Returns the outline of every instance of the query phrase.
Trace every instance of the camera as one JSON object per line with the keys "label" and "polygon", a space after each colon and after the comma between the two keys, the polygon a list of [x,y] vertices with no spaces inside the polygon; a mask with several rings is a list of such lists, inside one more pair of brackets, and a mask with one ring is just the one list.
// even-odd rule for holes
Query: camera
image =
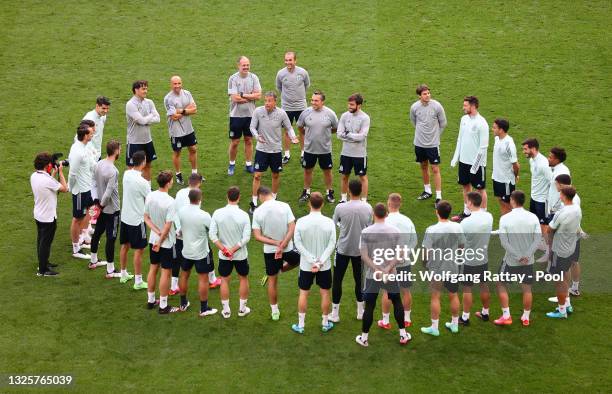
{"label": "camera", "polygon": [[54,168],[59,168],[60,164],[64,167],[68,167],[70,165],[69,164],[68,160],[60,160],[60,159],[63,155],[63,153],[53,153],[51,157],[52,159],[52,164]]}

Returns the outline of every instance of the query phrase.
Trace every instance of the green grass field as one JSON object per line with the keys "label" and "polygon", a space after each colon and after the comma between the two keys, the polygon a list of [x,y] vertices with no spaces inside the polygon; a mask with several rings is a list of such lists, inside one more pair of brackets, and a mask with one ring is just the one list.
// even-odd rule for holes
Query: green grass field
{"label": "green grass field", "polygon": [[[335,4],[318,0],[307,2],[128,2],[112,1],[100,3],[24,1],[18,5],[2,1],[0,33],[0,98],[2,231],[0,281],[3,285],[0,339],[0,374],[73,374],[77,391],[151,391],[338,392],[461,391],[586,392],[609,391],[612,383],[609,317],[612,313],[610,277],[609,207],[612,68],[612,39],[607,26],[612,16],[611,2],[421,2],[357,1]],[[420,233],[436,220],[431,203],[414,201],[421,189],[420,172],[414,158],[408,112],[417,83],[427,82],[445,109],[450,123],[442,139],[443,196],[456,205],[462,202],[455,171],[449,165],[457,135],[463,95],[479,95],[482,115],[490,122],[497,116],[509,117],[515,142],[532,135],[539,138],[544,152],[556,144],[569,150],[567,162],[582,200],[584,229],[594,235],[583,251],[583,297],[574,301],[575,312],[567,322],[546,320],[550,290],[535,295],[531,328],[514,325],[505,329],[476,321],[455,336],[443,331],[438,339],[421,335],[418,328],[429,323],[429,296],[421,290],[414,295],[412,342],[401,349],[395,334],[372,328],[368,350],[353,343],[361,324],[355,319],[351,277],[347,276],[341,311],[343,321],[329,334],[320,333],[318,295],[313,291],[303,337],[289,330],[297,318],[297,271],[280,277],[281,321],[271,322],[265,289],[257,281],[264,272],[261,244],[250,243],[252,314],[244,319],[198,318],[194,308],[189,313],[162,317],[145,309],[146,293],[103,279],[103,270],[88,272],[85,261],[70,258],[70,198],[60,196],[58,227],[51,260],[60,264],[60,278],[36,278],[35,234],[29,178],[35,153],[44,150],[68,153],[78,120],[93,107],[96,95],[105,94],[113,101],[103,137],[125,140],[125,106],[133,79],[149,79],[149,93],[161,114],[171,75],[178,73],[199,104],[195,124],[198,135],[200,168],[205,176],[203,209],[211,212],[224,205],[225,188],[237,183],[247,197],[252,178],[242,171],[242,152],[235,177],[227,178],[227,77],[234,72],[237,55],[247,55],[265,90],[272,88],[286,49],[298,51],[298,63],[310,72],[313,88],[325,90],[328,106],[341,115],[348,95],[359,90],[366,98],[364,109],[372,118],[369,146],[370,202],[383,201],[392,190],[405,196],[403,212],[412,218]],[[297,218],[307,211],[296,203],[303,183],[295,147],[292,161],[283,173],[279,199],[291,203]],[[171,168],[171,152],[164,121],[153,129],[159,157],[153,171]],[[529,164],[522,156],[520,188],[529,191]],[[514,294],[510,302],[516,321],[520,315],[520,295]],[[232,309],[236,311],[238,299],[236,282],[232,289]],[[315,172],[314,190],[323,188],[321,173]],[[219,306],[218,291],[213,290],[209,302]],[[490,211],[499,219],[498,205],[491,200]],[[334,160],[338,161],[340,145],[334,140]],[[195,283],[192,279],[191,302],[196,305]],[[445,302],[441,320],[450,318]],[[494,296],[492,314],[500,311]],[[248,198],[242,198],[241,207],[247,210]]]}

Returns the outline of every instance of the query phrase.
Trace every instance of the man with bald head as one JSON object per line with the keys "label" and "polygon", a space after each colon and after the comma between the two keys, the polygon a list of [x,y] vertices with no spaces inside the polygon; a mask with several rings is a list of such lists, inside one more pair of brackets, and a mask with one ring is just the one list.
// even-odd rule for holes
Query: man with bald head
{"label": "man with bald head", "polygon": [[197,106],[190,92],[184,89],[182,85],[182,79],[176,75],[171,77],[170,81],[171,91],[164,97],[164,103],[167,113],[167,117],[168,127],[173,154],[173,163],[176,174],[176,182],[180,185],[184,184],[183,178],[180,167],[180,156],[183,146],[188,149],[192,173],[197,173],[197,140],[194,129],[192,124],[191,117],[197,113]]}
{"label": "man with bald head", "polygon": [[234,175],[235,169],[235,162],[240,138],[244,135],[245,163],[245,170],[250,173],[254,173],[254,169],[252,161],[253,155],[252,135],[250,129],[251,119],[255,110],[256,106],[255,102],[261,98],[261,86],[258,77],[254,74],[250,72],[250,60],[244,56],[240,56],[237,61],[238,72],[230,76],[228,83],[228,95],[230,100],[229,123],[229,137],[231,141],[229,148],[229,164],[227,174],[230,176]]}
{"label": "man with bald head", "polygon": [[[291,122],[297,122],[302,112],[307,108],[306,97],[306,91],[310,85],[310,80],[308,72],[302,67],[297,66],[297,59],[296,52],[292,51],[287,51],[284,56],[284,62],[286,67],[278,71],[276,78],[276,88],[281,94],[282,105],[281,108],[286,111]],[[283,141],[284,154],[283,159],[283,165],[288,163],[290,159],[290,151],[291,141],[286,135]],[[300,134],[301,156],[304,157],[304,131],[301,129]]]}

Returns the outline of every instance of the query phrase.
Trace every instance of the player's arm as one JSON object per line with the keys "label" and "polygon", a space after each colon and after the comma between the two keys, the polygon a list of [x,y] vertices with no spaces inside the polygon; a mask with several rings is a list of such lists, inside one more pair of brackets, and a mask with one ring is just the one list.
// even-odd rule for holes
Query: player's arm
{"label": "player's arm", "polygon": [[278,93],[282,93],[282,84],[281,75],[280,71],[279,71],[276,76],[275,85],[276,83],[276,89],[280,92]]}
{"label": "player's arm", "polygon": [[60,162],[58,170],[57,168],[58,177],[58,181],[60,185],[60,186],[57,190],[57,191],[62,192],[68,192],[68,186],[65,178],[63,172],[63,166]]}
{"label": "player's arm", "polygon": [[267,237],[262,234],[261,229],[255,228],[253,228],[253,232],[254,238],[258,241],[263,243],[266,244],[274,246],[279,246],[280,243],[281,242]]}
{"label": "player's arm", "polygon": [[482,124],[479,129],[479,146],[477,155],[472,166],[470,170],[471,173],[474,174],[478,171],[479,167],[483,167],[486,160],[488,145],[489,140],[488,125]]}
{"label": "player's arm", "polygon": [[335,249],[336,241],[336,234],[335,227],[334,225],[330,223],[331,225],[329,230],[330,232],[330,236],[328,240],[328,243],[322,254],[319,259],[322,263],[326,262],[331,256]]}
{"label": "player's arm", "polygon": [[254,88],[252,92],[247,94],[246,93],[242,95],[242,97],[247,99],[250,101],[255,101],[260,99],[262,94],[259,80],[254,74],[250,74],[253,75],[254,81]]}
{"label": "player's arm", "polygon": [[157,110],[156,109],[154,102],[152,100],[148,100],[151,106],[151,114],[149,115],[150,119],[149,124],[159,123],[160,121],[160,116]]}
{"label": "player's arm", "polygon": [[251,234],[250,228],[250,224],[246,218],[246,221],[243,227],[242,237],[238,244],[233,247],[235,248],[234,252],[242,247],[247,245],[250,240]]}
{"label": "player's arm", "polygon": [[103,207],[107,206],[110,202],[112,194],[115,188],[119,188],[118,187],[117,173],[115,172],[108,181],[104,192],[101,198],[100,199],[100,205]]}
{"label": "player's arm", "polygon": [[234,82],[234,78],[230,78],[228,82],[228,95],[229,95],[232,102],[240,104],[246,103],[250,100],[243,98],[239,91],[237,86]]}
{"label": "player's arm", "polygon": [[462,134],[462,129],[460,126],[457,139],[455,153],[454,151],[453,157],[450,164],[452,168],[456,166],[459,159],[459,153],[461,144]]}
{"label": "player's arm", "polygon": [[294,234],[294,244],[300,255],[300,256],[305,257],[309,264],[314,264],[317,260],[315,256],[310,253],[303,244],[301,233],[301,227],[299,224],[296,226],[296,230]]}
{"label": "player's arm", "polygon": [[409,114],[409,118],[413,126],[416,127],[416,123],[417,119],[416,114],[416,110],[413,105],[410,109]]}
{"label": "player's arm", "polygon": [[152,117],[152,114],[145,116],[144,116],[139,112],[137,107],[134,103],[130,102],[129,101],[126,105],[126,112],[129,117],[134,120],[137,124],[142,125],[147,125],[152,122],[151,121]]}
{"label": "player's arm", "polygon": [[295,133],[288,116],[286,112],[285,112],[283,117],[282,124],[292,142],[296,144],[300,142],[295,134]]}
{"label": "player's arm", "polygon": [[255,115],[251,117],[251,120],[249,128],[253,137],[258,141],[263,142],[265,142],[262,135],[261,137],[257,129],[259,122],[259,117],[254,114]]}
{"label": "player's arm", "polygon": [[338,128],[338,119],[336,115],[333,111],[330,111],[331,115],[333,115],[331,121],[331,133],[336,133]]}
{"label": "player's arm", "polygon": [[527,253],[525,257],[533,256],[534,254],[537,250],[541,242],[542,237],[541,228],[539,222],[533,226],[532,239],[531,245],[529,247],[527,251]]}
{"label": "player's arm", "polygon": [[144,220],[146,224],[151,230],[159,236],[161,236],[162,232],[153,222],[150,217],[148,213],[145,212],[144,216]]}
{"label": "player's arm", "polygon": [[438,122],[440,130],[440,134],[442,134],[442,133],[447,126],[447,120],[444,109],[440,104],[437,112]]}
{"label": "player's arm", "polygon": [[351,141],[355,142],[359,142],[364,141],[367,137],[369,132],[370,124],[370,120],[369,118],[365,118],[361,126],[360,132],[358,133],[354,133],[350,132],[346,134],[346,137]]}
{"label": "player's arm", "polygon": [[183,110],[182,114],[186,116],[196,115],[197,113],[197,106],[190,92],[188,95],[190,102]]}
{"label": "player's arm", "polygon": [[172,120],[177,120],[181,119],[183,115],[179,113],[177,109],[172,104],[168,98],[169,97],[165,97],[164,100],[164,104],[166,111],[166,115]]}
{"label": "player's arm", "polygon": [[159,237],[157,244],[160,245],[164,242],[168,235],[172,227],[173,223],[173,221],[166,221]]}

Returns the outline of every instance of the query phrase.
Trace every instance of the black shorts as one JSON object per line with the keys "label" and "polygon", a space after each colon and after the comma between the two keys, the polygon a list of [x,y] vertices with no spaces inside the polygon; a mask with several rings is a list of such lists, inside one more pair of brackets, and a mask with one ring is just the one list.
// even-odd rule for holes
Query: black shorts
{"label": "black shorts", "polygon": [[367,157],[353,157],[341,155],[340,158],[340,162],[339,173],[346,175],[350,175],[353,168],[354,170],[354,174],[358,176],[365,176],[367,173]]}
{"label": "black shorts", "polygon": [[370,278],[366,278],[364,282],[363,292],[364,300],[365,301],[367,295],[373,294],[378,295],[381,290],[385,290],[390,298],[399,296],[400,292],[400,287],[397,281],[389,281],[385,283],[381,280],[375,280]]}
{"label": "black shorts", "polygon": [[294,111],[290,111],[286,110],[285,112],[286,112],[291,123],[297,122],[303,111],[302,110]]}
{"label": "black shorts", "polygon": [[530,204],[529,208],[530,212],[534,214],[538,217],[540,224],[548,224],[549,222],[546,213],[546,208],[545,210],[546,205],[545,202],[539,202],[532,199],[530,199]]}
{"label": "black shorts", "polygon": [[401,275],[400,280],[396,280],[400,288],[408,289],[412,286],[412,281],[404,278],[408,278],[407,274],[411,272],[411,269],[412,265],[408,265],[408,266],[401,267],[397,267],[396,269],[396,273],[397,275]]}
{"label": "black shorts", "polygon": [[480,166],[477,171],[475,175],[470,172],[472,165],[459,162],[458,173],[458,184],[462,185],[466,185],[471,184],[471,186],[478,190],[485,189],[486,185],[486,167]]}
{"label": "black shorts", "polygon": [[250,130],[251,117],[230,117],[229,122],[229,139],[240,139],[244,134],[244,137],[252,137],[252,134]]}
{"label": "black shorts", "polygon": [[298,287],[302,290],[310,290],[313,283],[316,277],[316,282],[319,287],[324,290],[329,290],[332,285],[332,272],[330,268],[326,270],[315,273],[310,271],[306,271],[300,270],[298,277]]}
{"label": "black shorts", "polygon": [[197,139],[194,131],[192,133],[179,137],[171,137],[170,139],[172,150],[176,152],[181,151],[182,148],[197,145]]}
{"label": "black shorts", "polygon": [[238,275],[243,276],[247,276],[249,273],[249,268],[248,259],[240,260],[229,260],[219,259],[219,264],[218,269],[220,277],[227,277],[231,275],[233,268],[235,268]]}
{"label": "black shorts", "polygon": [[209,251],[209,254],[205,258],[198,260],[194,260],[183,257],[181,264],[181,269],[184,271],[190,271],[195,264],[196,273],[201,274],[207,274],[214,271],[214,263],[212,251]]}
{"label": "black shorts", "polygon": [[85,217],[89,208],[94,204],[91,193],[91,191],[82,192],[77,194],[72,194],[72,202],[73,210],[72,212],[73,218],[79,219]]}
{"label": "black shorts", "polygon": [[415,161],[420,163],[422,162],[429,161],[430,164],[435,165],[439,165],[441,161],[439,153],[439,147],[435,147],[431,148],[420,147],[415,145],[415,154],[416,158]]}
{"label": "black shorts", "polygon": [[170,248],[160,247],[158,252],[153,251],[153,244],[149,244],[150,258],[150,264],[161,264],[162,269],[172,269],[177,261],[176,256],[176,251],[174,245]]}
{"label": "black shorts", "polygon": [[[471,275],[473,276],[478,275],[478,280],[479,278],[480,283],[485,283],[484,276],[485,271],[488,271],[488,263],[486,263],[481,265],[473,266],[462,264],[462,273],[465,275]],[[474,281],[470,278],[461,282],[463,286],[474,286]]]}
{"label": "black shorts", "polygon": [[559,256],[553,252],[552,258],[553,259],[549,260],[546,272],[550,274],[554,274],[565,273],[571,268],[573,261],[571,256],[564,258]]}
{"label": "black shorts", "polygon": [[147,244],[147,237],[145,223],[143,222],[139,225],[135,226],[129,225],[121,221],[120,228],[120,244],[130,244],[131,249],[144,249]]}
{"label": "black shorts", "polygon": [[132,157],[135,152],[141,151],[145,151],[146,161],[149,163],[157,159],[155,148],[152,141],[145,144],[130,144],[128,143],[126,151],[126,164],[128,167],[133,166]]}
{"label": "black shorts", "polygon": [[493,180],[493,184],[494,196],[499,198],[506,203],[510,203],[510,195],[515,189],[515,185],[511,183],[503,183]]}
{"label": "black shorts", "polygon": [[255,172],[265,172],[269,166],[272,173],[278,173],[282,171],[282,152],[273,153],[269,153],[256,150],[255,155],[254,164],[254,168]]}
{"label": "black shorts", "polygon": [[[500,267],[499,273],[507,273],[515,275],[518,274],[525,274],[524,280],[520,284],[532,284],[534,280],[534,269],[533,264],[516,266],[510,266],[503,261]],[[508,283],[512,281],[503,281]]]}
{"label": "black shorts", "polygon": [[308,169],[313,169],[318,160],[320,168],[324,170],[331,169],[333,168],[332,155],[331,153],[317,154],[310,153],[305,151],[303,156],[301,162],[303,168]]}
{"label": "black shorts", "polygon": [[278,259],[274,258],[275,253],[264,253],[264,257],[266,270],[266,274],[269,276],[273,276],[278,274],[283,266],[283,262],[285,261],[292,266],[297,266],[300,262],[300,257],[299,253],[295,250],[291,250],[282,254],[282,258]]}

